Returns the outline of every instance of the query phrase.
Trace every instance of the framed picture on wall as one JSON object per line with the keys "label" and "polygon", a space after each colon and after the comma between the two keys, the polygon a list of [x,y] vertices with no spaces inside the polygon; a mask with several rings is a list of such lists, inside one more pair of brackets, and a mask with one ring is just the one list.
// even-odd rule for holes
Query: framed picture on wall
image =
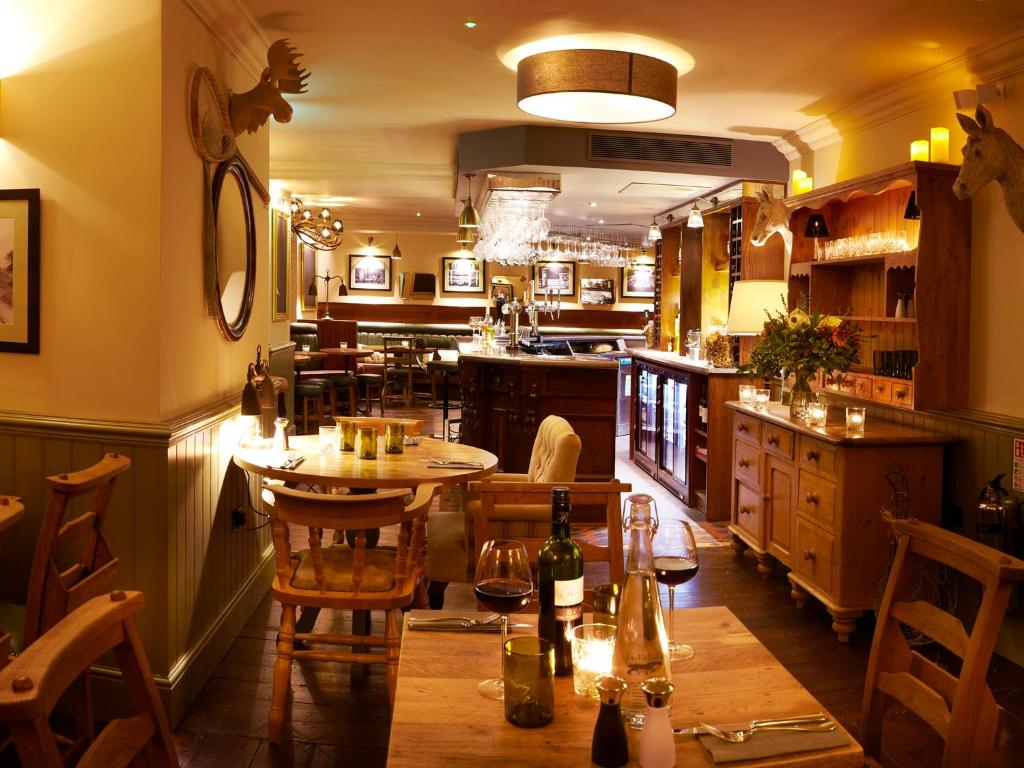
{"label": "framed picture on wall", "polygon": [[534,267],[534,278],[536,282],[536,291],[542,295],[549,293],[556,296],[574,296],[576,291],[575,282],[575,262],[537,262]]}
{"label": "framed picture on wall", "polygon": [[316,264],[317,250],[310,246],[301,243],[300,248],[301,252],[299,265],[300,275],[300,283],[303,293],[302,308],[313,310],[317,309],[318,291]]}
{"label": "framed picture on wall", "polygon": [[15,190],[0,190],[0,352],[39,354],[40,278],[40,198],[38,189],[19,189]]}
{"label": "framed picture on wall", "polygon": [[613,305],[615,301],[615,281],[611,278],[580,278],[580,303],[586,305]]}
{"label": "framed picture on wall", "polygon": [[485,294],[484,269],[484,263],[473,258],[447,257],[442,257],[441,261],[443,282],[442,283],[442,291],[475,294]]}
{"label": "framed picture on wall", "polygon": [[288,217],[283,213],[276,210],[273,216],[272,249],[272,321],[287,320],[289,315],[288,306],[288,299],[290,292],[290,253],[292,238]]}
{"label": "framed picture on wall", "polygon": [[349,289],[392,292],[391,260],[390,256],[384,256],[360,254],[349,254]]}
{"label": "framed picture on wall", "polygon": [[655,265],[648,263],[640,263],[622,268],[621,287],[621,297],[626,298],[654,298],[655,292]]}

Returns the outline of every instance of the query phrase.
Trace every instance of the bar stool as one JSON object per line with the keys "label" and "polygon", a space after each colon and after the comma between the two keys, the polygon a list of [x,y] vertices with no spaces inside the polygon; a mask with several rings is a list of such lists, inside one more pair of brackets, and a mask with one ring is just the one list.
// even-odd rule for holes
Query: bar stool
{"label": "bar stool", "polygon": [[333,391],[327,379],[302,378],[295,383],[295,401],[296,426],[299,427],[299,414],[301,409],[301,432],[309,431],[311,418],[315,418],[318,427],[323,421],[324,415],[323,397],[326,389],[330,390],[333,396]]}
{"label": "bar stool", "polygon": [[356,375],[357,385],[361,385],[364,389],[366,400],[366,412],[368,415],[372,414],[372,400],[375,399],[380,403],[380,415],[384,416],[384,377],[382,374],[370,373],[359,373]]}

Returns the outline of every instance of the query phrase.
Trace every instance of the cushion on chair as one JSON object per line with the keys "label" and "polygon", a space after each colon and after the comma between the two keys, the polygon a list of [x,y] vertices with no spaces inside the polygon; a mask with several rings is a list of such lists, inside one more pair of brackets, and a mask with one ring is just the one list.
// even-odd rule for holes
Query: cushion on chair
{"label": "cushion on chair", "polygon": [[371,373],[358,373],[356,376],[357,380],[365,382],[383,382],[383,374]]}
{"label": "cushion on chair", "polygon": [[23,649],[22,645],[26,616],[26,609],[24,605],[0,602],[0,635],[6,633],[11,635],[11,650],[12,654],[20,653]]}
{"label": "cushion on chair", "polygon": [[[393,548],[379,547],[365,550],[365,563],[363,571],[363,580],[360,588],[360,592],[386,592],[394,586],[395,552]],[[321,549],[324,566],[324,590],[336,592],[351,592],[354,550],[346,546],[332,546]],[[311,554],[308,548],[295,553],[300,558],[291,578],[291,586],[301,589],[318,590]]]}
{"label": "cushion on chair", "polygon": [[576,435],[568,421],[559,416],[551,415],[543,420],[538,430],[533,446],[527,480],[531,482],[573,482],[576,477],[576,467],[581,448],[580,437]]}
{"label": "cushion on chair", "polygon": [[304,379],[296,382],[294,388],[296,397],[318,397],[322,396],[325,386],[324,380],[320,379]]}

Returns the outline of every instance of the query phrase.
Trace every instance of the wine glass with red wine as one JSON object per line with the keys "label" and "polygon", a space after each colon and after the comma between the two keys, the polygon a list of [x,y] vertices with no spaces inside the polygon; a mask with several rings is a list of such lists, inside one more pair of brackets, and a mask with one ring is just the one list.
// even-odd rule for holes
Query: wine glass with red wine
{"label": "wine glass with red wine", "polygon": [[[507,628],[508,614],[521,611],[529,604],[533,591],[533,584],[528,554],[524,544],[520,541],[499,539],[485,542],[478,561],[475,578],[475,593],[478,601],[485,609],[501,615],[501,640],[503,649],[507,638]],[[499,700],[504,698],[504,679],[500,676],[480,682],[478,688],[481,694],[488,698]]]}
{"label": "wine glass with red wine", "polygon": [[684,521],[663,521],[653,539],[654,568],[657,581],[668,586],[669,602],[669,652],[671,661],[691,659],[695,653],[692,645],[676,642],[674,636],[674,595],[676,586],[686,583],[697,574],[699,567],[699,556],[693,532],[689,523]]}

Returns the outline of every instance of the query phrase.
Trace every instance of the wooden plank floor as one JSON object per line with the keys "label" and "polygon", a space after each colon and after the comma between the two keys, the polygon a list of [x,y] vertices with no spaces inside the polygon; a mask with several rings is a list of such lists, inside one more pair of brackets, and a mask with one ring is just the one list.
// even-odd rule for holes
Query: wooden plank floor
{"label": "wooden plank floor", "polygon": [[[348,665],[307,662],[292,667],[294,741],[278,749],[265,740],[278,612],[268,597],[263,601],[179,727],[175,737],[182,765],[192,768],[278,766],[312,767],[355,766],[368,768],[385,765],[388,738],[389,710],[382,665],[353,678]],[[698,577],[676,591],[679,605],[727,605],[773,653],[853,734],[858,733],[860,702],[873,625],[865,620],[847,645],[836,643],[830,627],[831,617],[813,601],[803,610],[796,609],[781,571],[768,580],[761,579],[752,556],[736,556],[728,546],[701,549],[702,563]],[[939,764],[942,743],[922,724],[906,713],[892,712],[886,724],[882,765],[904,768],[933,768]],[[998,700],[1009,710],[1007,754],[1024,755],[1024,670],[997,657],[990,678]],[[445,603],[453,608],[474,606],[472,592],[467,586],[451,585]],[[323,614],[316,628],[321,631],[348,626],[348,616]],[[421,408],[403,414],[427,419],[428,432],[438,428],[439,412]],[[637,474],[629,477],[637,490],[649,490],[654,483]],[[687,695],[685,678],[677,681],[679,695]],[[381,631],[381,618],[375,617],[375,631]]]}

